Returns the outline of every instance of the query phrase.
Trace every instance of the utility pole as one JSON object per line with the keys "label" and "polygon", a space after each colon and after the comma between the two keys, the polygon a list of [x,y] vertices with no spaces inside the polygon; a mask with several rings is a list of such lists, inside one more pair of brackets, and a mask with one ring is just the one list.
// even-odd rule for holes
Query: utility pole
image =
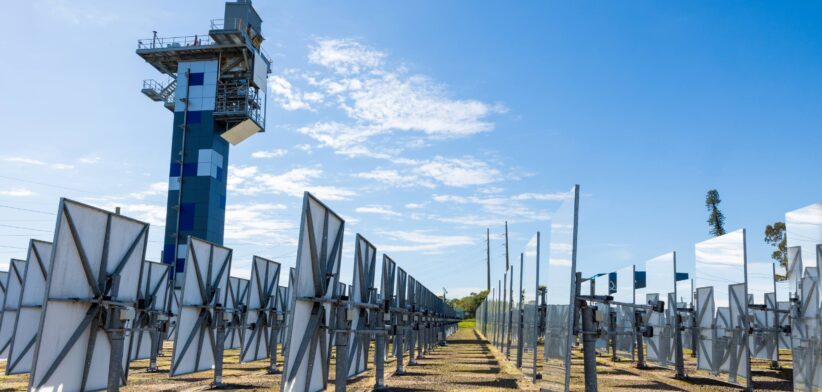
{"label": "utility pole", "polygon": [[499,342],[499,348],[501,352],[505,353],[505,350],[507,338],[506,332],[510,333],[507,329],[507,325],[508,311],[507,307],[508,303],[508,290],[507,286],[508,282],[508,253],[507,222],[506,220],[505,246],[506,250],[505,255],[505,271],[503,276],[502,307],[501,305],[502,319],[501,331],[502,330],[501,338]]}
{"label": "utility pole", "polygon": [[512,275],[509,262],[509,249],[508,226],[507,221],[505,221],[505,269],[504,286],[505,284],[504,290],[506,297],[504,308],[505,308],[505,318],[504,320],[506,324],[503,328],[507,333],[502,344],[501,352],[503,351],[507,359],[510,354],[512,319],[511,321],[512,313],[511,305],[513,301],[513,292],[508,290],[514,287],[507,287],[509,282],[509,275]]}
{"label": "utility pole", "polygon": [[[490,260],[490,228],[487,228],[486,237],[486,245],[487,277],[487,283],[486,288],[487,294],[486,299],[490,293],[491,289],[491,283]],[[487,326],[486,328],[488,317],[487,319],[488,314],[487,305],[483,310],[485,323],[483,323],[483,335],[487,337]]]}

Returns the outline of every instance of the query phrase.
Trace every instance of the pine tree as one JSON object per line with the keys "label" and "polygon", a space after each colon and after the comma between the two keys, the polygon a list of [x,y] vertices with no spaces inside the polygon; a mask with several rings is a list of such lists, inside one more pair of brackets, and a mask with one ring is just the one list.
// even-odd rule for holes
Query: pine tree
{"label": "pine tree", "polygon": [[724,228],[725,218],[721,211],[719,210],[718,206],[721,202],[719,194],[717,190],[713,189],[708,191],[706,196],[705,205],[710,213],[707,223],[709,224],[711,234],[715,236],[720,236],[725,234],[726,232]]}

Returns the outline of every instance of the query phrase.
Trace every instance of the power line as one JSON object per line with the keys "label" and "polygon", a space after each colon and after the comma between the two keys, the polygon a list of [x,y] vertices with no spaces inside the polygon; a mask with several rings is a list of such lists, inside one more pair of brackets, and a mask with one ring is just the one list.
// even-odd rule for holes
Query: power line
{"label": "power line", "polygon": [[102,195],[102,194],[98,192],[94,192],[80,189],[62,186],[51,184],[45,183],[19,178],[1,175],[0,174],[0,178],[16,181],[24,182],[42,186],[60,189],[75,191],[89,194],[93,194]]}
{"label": "power line", "polygon": [[0,227],[4,227],[16,229],[25,230],[35,231],[40,232],[50,233],[53,231],[39,229],[24,227],[12,225],[0,224]]}
{"label": "power line", "polygon": [[12,206],[3,204],[0,204],[0,208],[4,208],[16,210],[21,211],[50,215],[55,216],[57,215],[55,213],[38,210]]}

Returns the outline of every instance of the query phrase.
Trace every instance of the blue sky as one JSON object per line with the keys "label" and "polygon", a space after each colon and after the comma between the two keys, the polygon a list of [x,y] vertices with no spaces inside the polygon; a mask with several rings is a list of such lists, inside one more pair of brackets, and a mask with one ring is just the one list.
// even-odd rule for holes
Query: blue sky
{"label": "blue sky", "polygon": [[[304,1],[256,1],[263,20],[264,47],[273,58],[266,131],[231,149],[226,245],[235,249],[236,275],[246,274],[253,254],[275,258],[293,266],[302,190],[311,190],[348,219],[343,271],[350,276],[354,232],[360,232],[431,289],[445,288],[458,295],[484,286],[485,228],[491,226],[495,277],[502,266],[502,223],[510,220],[512,259],[516,259],[535,230],[548,231],[550,216],[573,183],[581,184],[578,262],[584,272],[607,272],[677,250],[681,271],[693,272],[694,244],[709,237],[703,200],[707,189],[719,189],[728,229],[748,228],[749,261],[768,261],[770,251],[761,241],[764,225],[783,218],[785,212],[822,200],[822,184],[819,180],[822,105],[822,13],[819,4],[724,2],[322,2]],[[49,239],[60,195],[106,207],[122,206],[124,213],[158,225],[163,224],[172,114],[139,93],[142,80],[160,77],[133,52],[140,37],[206,34],[211,19],[222,18],[222,1],[157,1],[123,2],[37,0],[8,4],[2,45],[4,86],[0,101],[4,118],[0,156],[0,261],[24,255],[28,237]],[[153,227],[148,258],[159,259],[163,227]]]}

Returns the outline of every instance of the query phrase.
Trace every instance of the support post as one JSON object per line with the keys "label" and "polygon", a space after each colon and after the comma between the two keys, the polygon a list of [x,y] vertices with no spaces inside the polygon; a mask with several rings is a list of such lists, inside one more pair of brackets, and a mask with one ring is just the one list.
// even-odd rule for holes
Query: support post
{"label": "support post", "polygon": [[[487,274],[486,295],[489,296],[491,292],[490,254],[490,228],[487,228],[486,237],[486,254]],[[483,309],[485,323],[483,323],[482,334],[487,337],[488,333],[487,329],[488,319],[488,308],[486,305]]]}
{"label": "support post", "polygon": [[584,367],[584,380],[586,392],[596,392],[598,387],[597,385],[596,360],[596,344],[598,332],[596,327],[595,314],[596,310],[592,307],[585,303],[580,303],[580,309],[582,313],[583,341]]}
{"label": "support post", "polygon": [[409,360],[408,365],[413,366],[417,364],[415,354],[415,348],[418,343],[417,338],[418,329],[418,325],[416,311],[416,305],[411,310],[411,317],[410,315],[411,322],[409,336]]}
{"label": "support post", "polygon": [[647,369],[645,361],[643,342],[643,335],[642,331],[643,319],[643,311],[639,310],[634,310],[635,322],[636,347],[637,353],[637,369]]}
{"label": "support post", "polygon": [[335,341],[336,362],[335,369],[335,392],[345,392],[346,390],[348,371],[348,344],[349,338],[347,328],[347,309],[344,303],[338,303],[336,312]]}
{"label": "support post", "polygon": [[224,348],[226,335],[225,316],[225,312],[221,305],[217,305],[214,309],[214,314],[216,325],[216,332],[214,352],[214,378],[212,384],[212,388],[221,388],[223,385],[223,379],[222,375],[223,369],[223,364]]}
{"label": "support post", "polygon": [[611,361],[617,362],[619,359],[617,355],[617,339],[616,320],[617,314],[614,308],[609,307],[608,322],[608,328],[610,336]]}
{"label": "support post", "polygon": [[507,337],[506,333],[511,333],[506,329],[507,325],[507,318],[508,314],[507,309],[507,299],[508,291],[507,286],[508,280],[507,276],[508,272],[506,265],[506,270],[504,274],[503,273],[502,286],[500,308],[501,319],[500,326],[501,333],[500,338],[498,342],[498,348],[504,352],[505,342],[507,341]]}
{"label": "support post", "polygon": [[374,357],[375,369],[375,389],[381,389],[385,387],[384,380],[384,372],[385,350],[385,342],[386,336],[381,333],[376,334],[375,345]]}
{"label": "support post", "polygon": [[[111,349],[109,361],[109,373],[107,383],[107,392],[118,392],[123,376],[122,362],[124,353],[124,338],[125,334],[124,327],[124,322],[128,317],[124,314],[125,308],[117,305],[107,307],[107,324],[106,332],[110,341]],[[119,290],[119,284],[120,278],[118,274],[110,277],[110,296],[117,297]],[[91,339],[96,338],[92,335]]]}
{"label": "support post", "polygon": [[269,338],[269,344],[270,362],[267,371],[268,374],[275,374],[279,373],[277,366],[277,349],[280,329],[281,327],[281,323],[278,312],[274,311],[270,313],[271,330],[271,334]]}
{"label": "support post", "polygon": [[[521,290],[518,294],[519,303],[517,312],[518,322],[518,329],[517,333],[518,337],[517,344],[517,348],[516,367],[521,369],[522,365],[524,342],[524,332],[523,327],[524,323],[523,302],[523,294]],[[523,268],[524,256],[522,252],[520,255],[520,275],[519,279],[520,283],[520,287],[522,287],[523,277]]]}
{"label": "support post", "polygon": [[396,368],[395,375],[401,375],[405,373],[404,366],[404,337],[403,324],[401,320],[403,315],[401,314],[397,314],[396,317],[397,322],[395,328],[394,343],[395,347],[396,361]]}
{"label": "support post", "polygon": [[150,318],[150,325],[151,331],[149,335],[151,340],[149,366],[146,372],[152,373],[158,371],[157,363],[157,359],[162,341],[160,336],[161,332],[161,326],[157,318],[156,314],[152,312],[149,316]]}
{"label": "support post", "polygon": [[673,306],[674,314],[674,327],[675,333],[674,337],[675,355],[675,379],[686,379],[684,360],[684,354],[682,336],[683,329],[681,327],[681,317],[676,307],[676,303],[668,305]]}
{"label": "support post", "polygon": [[[512,320],[514,316],[513,309],[513,272],[514,270],[512,266],[510,266],[509,271],[509,294],[508,317],[508,329],[509,333],[507,338],[505,354],[506,358],[510,360],[510,352],[512,340],[513,328],[513,324]],[[507,256],[507,249],[506,251],[506,258]]]}
{"label": "support post", "polygon": [[124,323],[120,314],[124,309],[118,306],[113,306],[108,309],[108,324],[107,332],[111,346],[111,351],[109,363],[109,374],[107,382],[107,392],[118,392],[123,375],[122,363],[124,352]]}
{"label": "support post", "polygon": [[696,311],[692,310],[689,316],[692,320],[691,325],[692,325],[691,338],[691,348],[692,346],[691,357],[695,359],[697,355],[698,341],[698,337],[697,320]]}

